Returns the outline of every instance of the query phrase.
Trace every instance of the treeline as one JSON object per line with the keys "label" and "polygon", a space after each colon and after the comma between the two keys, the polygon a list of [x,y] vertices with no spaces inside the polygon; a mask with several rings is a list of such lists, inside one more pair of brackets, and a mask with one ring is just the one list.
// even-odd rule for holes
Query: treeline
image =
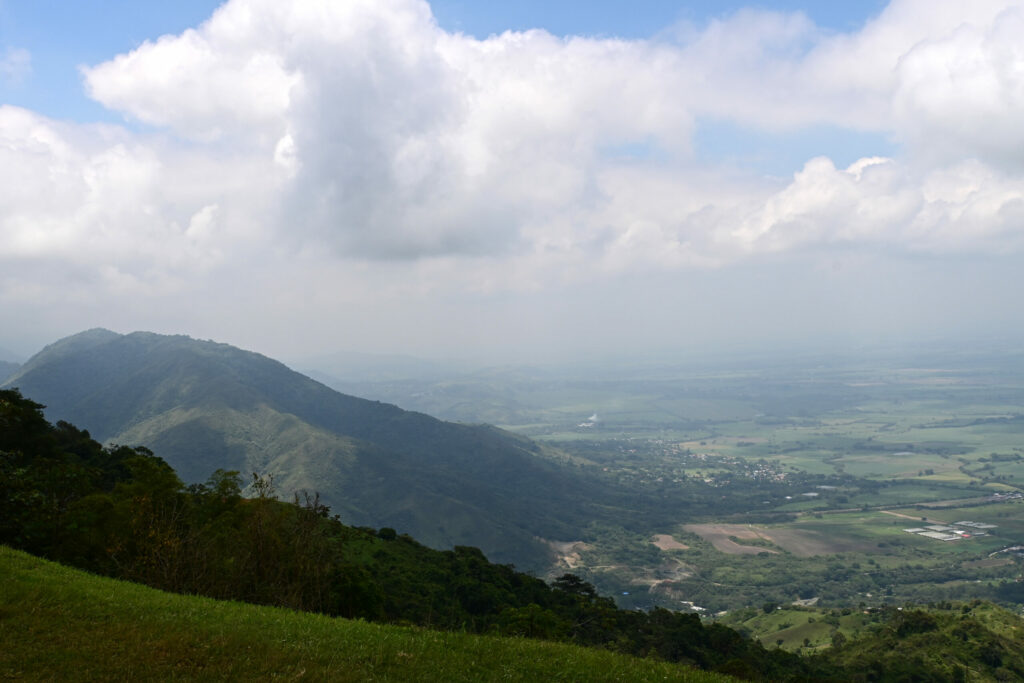
{"label": "treeline", "polygon": [[236,472],[216,471],[206,483],[186,486],[165,462],[145,448],[103,447],[85,432],[63,421],[51,426],[42,415],[42,406],[9,389],[0,394],[0,543],[94,572],[175,591],[377,621],[574,642],[642,656],[651,656],[750,678],[796,680],[822,677],[824,666],[779,650],[768,650],[721,625],[704,626],[696,616],[659,609],[649,613],[617,609],[612,599],[599,596],[591,585],[568,573],[550,585],[510,566],[492,564],[475,548],[457,547],[450,551],[434,551],[390,529],[351,528],[332,516],[316,495],[297,495],[289,504],[277,500],[271,479],[253,475],[250,497],[242,497],[243,481]]}

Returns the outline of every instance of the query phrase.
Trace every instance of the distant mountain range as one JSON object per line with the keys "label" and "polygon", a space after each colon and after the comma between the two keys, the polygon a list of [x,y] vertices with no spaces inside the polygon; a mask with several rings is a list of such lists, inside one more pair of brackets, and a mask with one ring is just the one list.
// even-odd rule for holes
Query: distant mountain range
{"label": "distant mountain range", "polygon": [[559,452],[491,426],[450,423],[391,405],[341,394],[262,355],[213,342],[141,332],[124,335],[97,328],[61,340],[30,358],[3,385],[20,389],[23,395],[45,405],[48,419],[68,421],[88,430],[97,440],[129,445],[144,444],[172,465],[186,481],[203,481],[217,468],[273,474],[278,491],[286,498],[299,489],[317,492],[346,523],[395,528],[433,546],[474,545],[494,560],[536,570],[548,562],[546,541],[578,538],[579,529],[598,514],[595,501],[601,501],[600,515],[615,514],[612,502],[623,495],[559,459]]}

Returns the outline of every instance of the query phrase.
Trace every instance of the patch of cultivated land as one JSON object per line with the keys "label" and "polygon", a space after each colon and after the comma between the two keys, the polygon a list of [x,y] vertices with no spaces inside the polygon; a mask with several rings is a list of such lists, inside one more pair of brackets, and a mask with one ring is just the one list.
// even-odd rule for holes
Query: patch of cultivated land
{"label": "patch of cultivated land", "polygon": [[778,553],[778,550],[755,545],[744,545],[731,539],[750,540],[765,540],[798,557],[805,557],[863,550],[867,548],[864,542],[847,538],[826,535],[813,530],[789,528],[773,528],[747,525],[727,524],[691,524],[684,527],[686,531],[697,534],[709,542],[719,551],[729,554],[756,554],[760,552]]}
{"label": "patch of cultivated land", "polygon": [[721,524],[691,524],[683,527],[686,531],[696,534],[713,545],[717,550],[729,554],[756,554],[761,552],[778,553],[776,550],[760,546],[743,545],[731,539],[736,538],[743,540],[770,540],[747,525]]}

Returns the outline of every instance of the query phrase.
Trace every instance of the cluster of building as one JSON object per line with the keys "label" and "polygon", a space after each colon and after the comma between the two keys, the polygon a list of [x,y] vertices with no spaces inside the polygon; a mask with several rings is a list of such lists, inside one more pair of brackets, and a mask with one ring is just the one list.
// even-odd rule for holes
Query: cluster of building
{"label": "cluster of building", "polygon": [[960,521],[949,525],[931,525],[919,528],[912,528],[904,529],[905,532],[943,541],[951,541],[987,535],[987,530],[996,528],[996,525],[970,521]]}

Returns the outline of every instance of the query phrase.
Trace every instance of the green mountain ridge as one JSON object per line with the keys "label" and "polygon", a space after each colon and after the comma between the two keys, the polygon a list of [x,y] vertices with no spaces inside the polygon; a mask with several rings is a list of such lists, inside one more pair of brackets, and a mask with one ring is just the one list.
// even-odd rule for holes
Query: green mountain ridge
{"label": "green mountain ridge", "polygon": [[123,335],[96,328],[51,344],[26,362],[3,386],[19,388],[25,396],[46,405],[48,418],[76,423],[104,443],[145,444],[172,465],[186,481],[202,481],[216,468],[273,474],[279,491],[316,490],[347,523],[392,527],[411,534],[431,546],[474,545],[494,559],[536,569],[547,565],[549,550],[543,539],[569,540],[593,515],[591,500],[614,501],[617,495],[598,482],[558,462],[558,454],[531,441],[490,426],[448,423],[391,405],[341,394],[264,356],[214,342],[142,332]]}

